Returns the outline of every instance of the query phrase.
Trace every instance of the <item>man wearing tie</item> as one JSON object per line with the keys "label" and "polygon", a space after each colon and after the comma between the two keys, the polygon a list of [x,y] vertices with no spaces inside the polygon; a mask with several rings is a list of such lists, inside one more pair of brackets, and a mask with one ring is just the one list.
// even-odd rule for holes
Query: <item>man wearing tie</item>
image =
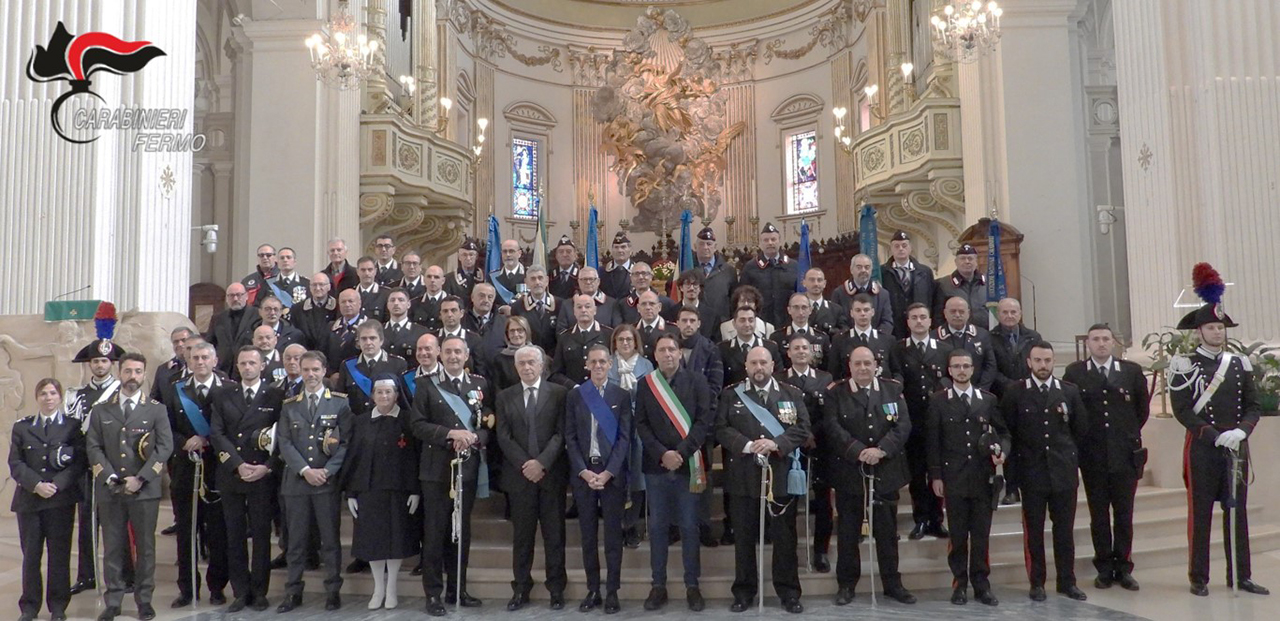
{"label": "man wearing tie", "polygon": [[164,463],[173,451],[174,443],[165,407],[146,398],[141,388],[146,372],[146,360],[141,354],[129,353],[120,357],[120,389],[117,398],[93,407],[85,443],[93,479],[95,499],[101,520],[104,548],[105,607],[98,621],[113,621],[120,613],[125,587],[122,573],[125,561],[130,554],[130,529],[132,529],[136,553],[134,598],[137,605],[139,620],[149,621],[157,616],[152,605],[155,565],[155,535]]}
{"label": "man wearing tie", "polygon": [[302,393],[284,403],[277,429],[277,440],[284,465],[280,495],[284,504],[290,540],[287,552],[287,578],[285,599],[277,608],[277,613],[286,613],[302,605],[303,575],[306,561],[309,530],[314,519],[321,541],[321,553],[325,566],[326,611],[341,608],[340,589],[344,581],[340,574],[342,552],[339,539],[339,484],[341,468],[345,460],[352,415],[345,395],[325,388],[323,383],[327,362],[321,352],[309,351],[300,358],[304,389]]}
{"label": "man wearing tie", "polygon": [[878,370],[883,369],[889,352],[894,343],[892,336],[873,327],[876,320],[873,299],[868,294],[861,293],[854,295],[849,312],[853,325],[848,331],[836,336],[832,345],[830,355],[827,360],[827,369],[837,379],[845,379],[850,376],[847,362],[852,351],[858,347],[866,347],[871,350],[876,359]]}
{"label": "man wearing tie", "polygon": [[408,293],[402,289],[397,288],[388,290],[387,306],[388,317],[384,327],[385,342],[383,348],[390,354],[408,361],[414,359],[414,351],[418,338],[427,333],[427,328],[410,320],[409,313],[411,305]]}
{"label": "man wearing tie", "polygon": [[812,366],[809,336],[798,334],[790,337],[786,347],[787,357],[791,363],[790,369],[775,372],[775,378],[796,388],[802,393],[805,406],[810,415],[811,428],[815,430],[814,436],[803,447],[808,463],[813,464],[809,471],[812,494],[809,512],[814,515],[813,550],[813,570],[819,573],[828,573],[831,566],[827,557],[834,525],[833,507],[831,497],[833,481],[829,458],[824,447],[817,442],[818,430],[822,430],[822,409],[818,406],[823,394],[833,382],[831,374]]}
{"label": "man wearing tie", "polygon": [[545,354],[538,346],[525,345],[515,352],[515,363],[520,382],[499,394],[497,405],[497,430],[498,442],[506,462],[502,477],[503,488],[510,498],[514,530],[513,583],[514,594],[507,605],[509,611],[518,610],[528,603],[533,581],[531,573],[535,537],[538,527],[542,528],[548,592],[552,611],[563,609],[567,576],[565,568],[565,494],[569,476],[561,429],[567,391],[564,387],[542,380]]}
{"label": "man wearing tie", "polygon": [[694,243],[695,269],[702,274],[700,302],[709,306],[708,311],[702,313],[703,333],[714,342],[719,338],[715,332],[730,310],[729,305],[732,291],[737,287],[739,277],[736,267],[718,252],[718,244],[712,227],[705,227],[698,232]]}
{"label": "man wearing tie", "polygon": [[1002,392],[1006,384],[1027,379],[1031,374],[1027,362],[1030,346],[1043,339],[1038,332],[1022,325],[1022,310],[1020,302],[1013,298],[1004,298],[997,304],[997,315],[998,325],[989,332],[994,352],[998,375],[993,385],[993,391],[998,395]]}
{"label": "man wearing tie", "polygon": [[[866,294],[872,298],[874,311],[874,325],[879,332],[891,335],[904,333],[894,331],[894,317],[890,293],[881,284],[873,279],[873,266],[871,258],[864,254],[857,254],[850,261],[850,278],[832,293],[831,301],[839,307],[847,310],[851,308],[854,297],[860,294]],[[847,327],[848,318],[846,314],[842,322]]]}
{"label": "man wearing tie", "polygon": [[882,286],[889,294],[893,316],[893,334],[908,334],[906,319],[907,307],[913,303],[921,303],[932,306],[936,284],[932,270],[927,266],[916,261],[912,255],[912,245],[909,235],[904,231],[899,230],[894,233],[890,242],[891,259],[882,266]]}
{"label": "man wearing tie", "polygon": [[582,612],[588,612],[601,605],[600,568],[598,553],[598,521],[603,517],[603,524],[607,578],[603,603],[607,615],[621,610],[617,592],[620,587],[623,540],[622,535],[622,519],[628,492],[627,480],[632,420],[630,395],[626,390],[607,382],[612,354],[604,343],[594,343],[589,348],[585,357],[590,379],[568,392],[564,428],[566,449],[571,467],[573,493],[579,512],[582,550],[588,593],[578,608]]}
{"label": "man wearing tie", "polygon": [[[211,395],[211,443],[217,452],[218,468],[216,474],[226,528],[228,573],[235,598],[227,609],[228,614],[238,612],[248,606],[257,611],[267,610],[270,575],[271,522],[275,512],[276,484],[271,456],[277,424],[284,397],[283,391],[269,384],[261,378],[262,360],[260,350],[245,346],[237,354],[237,367],[241,380],[239,384],[226,383]],[[245,547],[252,538],[251,551]]]}
{"label": "man wearing tie", "polygon": [[596,304],[586,293],[573,296],[571,303],[576,319],[574,326],[561,332],[557,339],[550,371],[550,379],[569,388],[579,385],[586,381],[589,373],[587,363],[587,352],[592,345],[611,343],[613,329],[602,325],[596,319]]}
{"label": "man wearing tie", "polygon": [[975,362],[975,373],[972,380],[979,388],[990,390],[994,387],[998,374],[994,350],[990,333],[986,330],[970,323],[969,318],[971,310],[968,301],[959,297],[952,297],[944,304],[945,323],[936,329],[935,338],[957,349],[964,348],[972,354]]}
{"label": "man wearing tie", "polygon": [[636,326],[640,333],[644,351],[651,360],[656,362],[654,358],[655,345],[658,338],[666,333],[678,337],[678,330],[673,326],[669,326],[666,321],[660,314],[663,307],[659,296],[654,290],[649,290],[640,294],[637,304],[639,319]]}
{"label": "man wearing tie", "polygon": [[[830,354],[830,340],[829,335],[815,327],[810,321],[812,314],[812,302],[805,293],[796,293],[791,296],[787,307],[787,311],[791,321],[787,326],[781,327],[772,334],[771,338],[780,350],[786,349],[790,337],[794,335],[804,335],[810,344],[812,364],[819,367],[824,367],[825,356]],[[790,364],[789,359],[784,359],[781,366],[786,369]]]}
{"label": "man wearing tie", "polygon": [[556,266],[548,275],[550,280],[547,288],[553,296],[562,300],[572,298],[577,292],[577,282],[579,271],[577,263],[578,255],[576,247],[568,235],[562,235],[552,251]]}
{"label": "man wearing tie", "polygon": [[533,265],[526,269],[524,282],[528,290],[522,295],[517,297],[511,306],[511,315],[516,316],[523,316],[530,324],[532,331],[530,341],[547,351],[554,351],[556,339],[556,317],[559,311],[560,301],[548,292],[548,273],[541,265]]}
{"label": "man wearing tie", "polygon": [[356,340],[361,355],[345,360],[340,367],[338,387],[346,392],[353,415],[364,415],[373,409],[372,392],[372,378],[385,372],[399,378],[406,370],[407,364],[403,358],[389,354],[383,349],[384,329],[380,323],[371,319],[360,325],[356,331]]}

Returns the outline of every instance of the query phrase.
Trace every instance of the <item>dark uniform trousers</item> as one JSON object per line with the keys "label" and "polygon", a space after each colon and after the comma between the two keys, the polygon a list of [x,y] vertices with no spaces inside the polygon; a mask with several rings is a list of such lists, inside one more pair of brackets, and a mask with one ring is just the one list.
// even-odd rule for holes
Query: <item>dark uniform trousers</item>
{"label": "dark uniform trousers", "polygon": [[[221,493],[228,545],[226,555],[229,568],[237,568],[229,576],[235,597],[242,597],[252,594],[253,598],[266,597],[269,586],[270,558],[270,543],[272,519],[276,512],[275,482],[269,474],[266,479],[253,486],[253,491],[246,493],[227,491]],[[248,538],[252,538],[251,551],[249,545]]]}
{"label": "dark uniform trousers", "polygon": [[[839,516],[837,533],[840,546],[836,570],[837,584],[851,589],[855,589],[861,575],[861,547],[858,543],[861,535],[861,527],[866,516],[865,494],[850,490],[836,491],[836,507]],[[896,490],[888,492],[877,490],[872,508],[872,533],[874,537],[878,564],[876,569],[886,590],[902,586],[897,541],[897,510],[899,494]]]}
{"label": "dark uniform trousers", "polygon": [[[207,491],[197,493],[195,516],[198,540],[207,548],[209,561],[205,576],[210,592],[223,590],[229,582],[227,567],[228,540],[222,500],[214,482],[217,464],[213,446],[209,445],[201,455],[204,465],[204,481]],[[199,584],[191,585],[193,503],[192,499],[195,482],[195,464],[184,454],[172,460],[171,497],[176,515],[178,569],[177,582],[180,592],[187,595],[199,594]]]}
{"label": "dark uniform trousers", "polygon": [[285,514],[288,525],[289,545],[286,554],[288,570],[285,592],[289,595],[301,595],[303,590],[303,572],[308,551],[308,544],[311,524],[314,520],[320,537],[320,555],[325,567],[326,576],[324,581],[325,591],[330,594],[338,593],[343,582],[340,573],[342,551],[338,537],[339,527],[340,499],[336,489],[319,494],[282,495],[281,500],[285,508]]}
{"label": "dark uniform trousers", "polygon": [[1136,488],[1140,479],[1135,470],[1111,471],[1082,467],[1081,473],[1091,520],[1091,536],[1095,553],[1093,563],[1099,574],[1110,575],[1114,572],[1131,573],[1134,567],[1131,557],[1133,538],[1133,522]]}
{"label": "dark uniform trousers", "polygon": [[[421,481],[424,513],[423,565],[424,569],[422,573],[424,592],[427,597],[439,597],[444,593],[454,593],[459,579],[457,570],[458,544],[452,537],[452,522],[454,511],[454,499],[450,497],[450,482]],[[472,527],[470,519],[463,519],[461,536],[463,549],[461,584],[466,585],[472,534]],[[476,499],[476,483],[464,480],[463,491],[463,515],[470,518]],[[444,575],[448,585],[440,579]]]}
{"label": "dark uniform trousers", "polygon": [[[798,599],[801,595],[801,588],[796,557],[797,545],[797,515],[801,502],[801,497],[787,496],[785,508],[778,516],[778,504],[772,502],[767,513],[766,527],[772,540],[771,574],[775,592],[781,600]],[[736,532],[735,559],[735,577],[731,590],[735,599],[750,600],[758,594],[759,577],[757,573],[757,550],[760,533],[759,515],[761,499],[757,496],[735,496],[729,507]]]}
{"label": "dark uniform trousers", "polygon": [[[1214,503],[1220,503],[1223,508],[1224,547],[1230,559],[1232,552],[1228,545],[1230,526],[1225,514],[1232,493],[1230,460],[1226,448],[1214,446],[1218,436],[1230,430],[1239,429],[1247,434],[1239,447],[1242,473],[1250,470],[1250,445],[1247,439],[1260,420],[1260,409],[1251,371],[1239,356],[1232,356],[1223,372],[1223,380],[1198,413],[1194,405],[1218,371],[1221,357],[1200,347],[1189,356],[1192,371],[1199,370],[1198,376],[1176,373],[1170,383],[1182,387],[1170,391],[1171,404],[1175,417],[1187,430],[1184,448],[1184,479],[1189,495],[1190,582],[1204,584],[1209,582],[1209,547]],[[1228,565],[1227,582],[1233,585],[1233,578],[1251,580],[1251,572],[1247,502],[1247,485],[1240,483],[1235,486],[1236,498],[1236,529],[1234,561]]]}
{"label": "dark uniform trousers", "polygon": [[25,614],[37,615],[41,606],[40,595],[45,589],[42,583],[41,562],[46,550],[49,558],[47,582],[46,602],[51,613],[55,614],[64,612],[70,600],[70,557],[73,526],[76,514],[75,503],[34,511],[16,512],[22,556],[23,594],[18,603],[21,611]]}
{"label": "dark uniform trousers", "polygon": [[[604,519],[604,545],[608,572],[605,588],[605,592],[615,592],[620,589],[623,540],[622,520],[628,495],[627,488],[610,482],[601,490],[592,490],[581,477],[573,476],[572,481],[573,497],[578,508],[584,568],[589,591],[600,591],[600,563],[598,551],[599,533],[599,520]],[[606,464],[587,465],[590,472],[599,473],[606,469]]]}
{"label": "dark uniform trousers", "polygon": [[1060,589],[1075,585],[1074,565],[1075,551],[1073,530],[1078,499],[1077,489],[1060,490],[1037,489],[1024,486],[1022,490],[1022,503],[1024,542],[1027,552],[1026,562],[1029,580],[1032,586],[1043,586],[1046,580],[1046,564],[1044,540],[1044,525],[1046,514],[1052,521],[1052,533],[1057,585]]}
{"label": "dark uniform trousers", "polygon": [[944,498],[950,539],[947,558],[949,567],[954,577],[953,588],[964,588],[970,585],[977,591],[990,591],[989,540],[993,514],[991,498],[987,495],[976,496],[945,491]]}
{"label": "dark uniform trousers", "polygon": [[103,566],[107,587],[105,598],[106,605],[119,607],[124,595],[125,566],[130,556],[130,544],[132,539],[136,580],[134,584],[134,600],[140,604],[149,604],[155,587],[155,535],[131,537],[131,531],[137,533],[155,533],[158,517],[159,499],[122,501],[114,499],[103,501],[100,497],[98,507],[103,533]]}

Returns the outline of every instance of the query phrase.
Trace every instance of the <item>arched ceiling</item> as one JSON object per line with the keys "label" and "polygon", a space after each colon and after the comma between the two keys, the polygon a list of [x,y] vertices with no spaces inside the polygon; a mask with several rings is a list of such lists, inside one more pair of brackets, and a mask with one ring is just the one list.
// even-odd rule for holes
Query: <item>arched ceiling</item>
{"label": "arched ceiling", "polygon": [[626,31],[634,27],[637,19],[650,6],[662,9],[669,8],[675,9],[696,29],[743,24],[805,10],[819,4],[820,0],[488,0],[513,14],[531,19],[561,26],[600,30]]}

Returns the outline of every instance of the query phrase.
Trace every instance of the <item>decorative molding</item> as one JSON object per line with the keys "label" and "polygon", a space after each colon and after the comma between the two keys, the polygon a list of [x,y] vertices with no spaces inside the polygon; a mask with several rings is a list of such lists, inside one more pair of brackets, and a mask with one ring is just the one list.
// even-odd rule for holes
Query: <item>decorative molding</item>
{"label": "decorative molding", "polygon": [[568,55],[569,63],[573,84],[577,86],[584,86],[599,87],[604,85],[606,70],[612,59],[612,55],[608,53],[598,52],[595,47],[588,47],[584,50],[574,48],[570,45]]}
{"label": "decorative molding", "polygon": [[783,49],[784,39],[778,38],[766,43],[761,56],[766,64],[770,64],[775,57],[790,60],[796,60],[804,57],[819,45],[825,48],[839,49],[847,46],[847,32],[852,16],[849,5],[842,2],[826,12],[820,21],[809,29],[810,40],[797,48]]}
{"label": "decorative molding", "polygon": [[421,147],[416,145],[401,141],[398,143],[397,152],[396,164],[399,169],[412,174],[421,174]]}
{"label": "decorative molding", "polygon": [[771,112],[770,117],[774,122],[780,125],[786,125],[799,120],[810,120],[822,114],[825,104],[821,98],[811,93],[801,93],[793,96],[785,100]]}
{"label": "decorative molding", "polygon": [[371,131],[372,137],[371,155],[372,163],[377,166],[385,166],[387,163],[387,144],[388,132],[384,130]]}
{"label": "decorative molding", "polygon": [[759,56],[760,44],[758,40],[747,42],[736,42],[726,46],[713,49],[712,57],[720,66],[720,72],[725,83],[743,82],[753,79],[755,64]]}
{"label": "decorative molding", "polygon": [[544,107],[528,101],[520,101],[509,105],[503,112],[504,119],[513,124],[531,126],[543,130],[549,130],[559,124],[553,114]]}
{"label": "decorative molding", "polygon": [[563,72],[564,51],[552,45],[541,45],[537,47],[537,55],[524,54],[517,49],[515,35],[511,33],[508,27],[479,9],[470,6],[465,2],[460,0],[453,3],[448,18],[459,32],[471,39],[475,46],[475,51],[478,56],[491,62],[508,56],[526,66],[535,67],[550,65],[555,72]]}

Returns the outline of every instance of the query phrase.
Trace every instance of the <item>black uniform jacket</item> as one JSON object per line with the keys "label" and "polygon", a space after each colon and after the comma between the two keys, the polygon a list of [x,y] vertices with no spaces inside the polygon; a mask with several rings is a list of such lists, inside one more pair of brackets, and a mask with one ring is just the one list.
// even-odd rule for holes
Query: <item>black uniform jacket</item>
{"label": "black uniform jacket", "polygon": [[[13,427],[8,461],[12,477],[17,484],[10,509],[15,512],[32,512],[74,504],[82,498],[81,482],[87,467],[87,459],[80,421],[59,411],[47,426],[39,414],[17,420]],[[35,486],[42,482],[51,482],[58,490],[52,497],[45,499],[34,493]]]}
{"label": "black uniform jacket", "polygon": [[927,462],[930,480],[943,480],[946,495],[970,498],[990,498],[992,491],[990,479],[996,470],[988,450],[979,440],[991,433],[999,445],[1001,454],[1008,455],[1011,441],[995,397],[992,393],[973,387],[974,398],[968,406],[954,388],[936,392],[931,396],[926,431]]}
{"label": "black uniform jacket", "polygon": [[[783,433],[774,437],[749,410],[735,390],[736,386],[727,387],[721,395],[716,420],[716,438],[725,449],[729,462],[726,466],[725,493],[739,496],[759,496],[762,469],[757,463],[753,454],[744,454],[743,450],[748,442],[763,438],[773,440],[778,446],[778,450],[768,456],[773,478],[773,494],[780,502],[787,497],[788,473],[792,466],[791,453],[806,443],[811,436],[809,416],[804,404],[804,395],[791,385],[771,380],[767,402],[761,404],[783,426]],[[754,388],[748,384],[746,388],[749,397],[753,396]]]}
{"label": "black uniform jacket", "polygon": [[1002,414],[1013,442],[1012,466],[1009,470],[1023,490],[1063,491],[1075,488],[1078,484],[1078,444],[1088,431],[1088,414],[1077,387],[1050,377],[1048,392],[1041,392],[1033,378],[1009,385],[1000,399]]}
{"label": "black uniform jacket", "polygon": [[[876,487],[877,493],[893,493],[908,482],[909,474],[904,452],[912,425],[900,384],[892,380],[877,378],[866,388],[859,388],[849,379],[831,385],[821,401],[822,440],[832,461],[833,483],[836,489],[862,493],[865,482],[864,473],[877,476]],[[875,466],[864,465],[858,457],[865,449],[875,447],[887,453]]]}
{"label": "black uniform jacket", "polygon": [[412,435],[420,442],[421,449],[418,461],[418,481],[444,484],[450,481],[450,461],[457,456],[447,436],[450,431],[467,428],[441,393],[448,392],[461,397],[468,407],[471,417],[469,421],[479,440],[463,466],[464,482],[474,481],[478,475],[481,460],[480,455],[493,439],[493,430],[488,424],[492,419],[496,395],[486,378],[475,374],[463,373],[460,395],[441,367],[439,374],[417,378],[412,409],[407,414]]}
{"label": "black uniform jacket", "polygon": [[1135,363],[1113,358],[1108,366],[1109,370],[1105,378],[1090,360],[1074,362],[1068,365],[1062,380],[1077,386],[1088,414],[1088,431],[1080,443],[1079,463],[1082,470],[1103,473],[1111,472],[1132,473],[1136,470],[1133,453],[1142,446],[1141,432],[1149,417],[1150,411],[1147,385],[1141,366]]}
{"label": "black uniform jacket", "polygon": [[237,468],[243,464],[272,466],[271,453],[259,444],[259,432],[274,433],[274,428],[278,422],[284,399],[284,390],[264,380],[259,381],[252,402],[246,401],[243,386],[237,383],[227,382],[210,394],[211,432],[210,441],[217,452],[218,466],[216,476],[218,490],[237,493],[275,489],[273,474],[246,484],[240,477]]}

